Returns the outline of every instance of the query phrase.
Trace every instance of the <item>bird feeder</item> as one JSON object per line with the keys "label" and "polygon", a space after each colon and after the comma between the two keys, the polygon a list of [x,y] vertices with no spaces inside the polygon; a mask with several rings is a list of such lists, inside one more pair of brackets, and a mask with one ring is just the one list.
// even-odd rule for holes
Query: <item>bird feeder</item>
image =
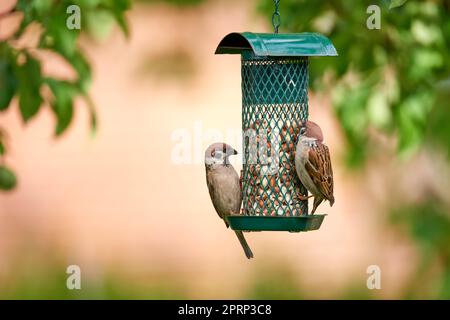
{"label": "bird feeder", "polygon": [[227,221],[232,229],[246,231],[286,231],[295,232],[315,230],[319,229],[325,216],[320,214],[308,215],[308,202],[300,200],[299,195],[307,196],[307,192],[297,177],[294,161],[296,144],[302,122],[308,120],[308,71],[309,57],[318,56],[337,56],[337,52],[330,40],[321,34],[313,33],[283,34],[245,33],[230,33],[220,42],[216,50],[215,54],[241,54],[241,83],[242,91],[243,169],[241,173],[242,189],[242,211],[240,215],[228,216]]}

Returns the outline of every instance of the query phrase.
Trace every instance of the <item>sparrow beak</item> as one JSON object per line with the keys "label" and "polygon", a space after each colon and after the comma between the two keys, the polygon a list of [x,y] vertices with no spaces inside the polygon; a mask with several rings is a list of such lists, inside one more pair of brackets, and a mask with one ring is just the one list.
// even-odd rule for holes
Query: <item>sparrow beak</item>
{"label": "sparrow beak", "polygon": [[224,152],[225,152],[227,156],[237,155],[238,153],[235,149],[230,146],[228,146]]}

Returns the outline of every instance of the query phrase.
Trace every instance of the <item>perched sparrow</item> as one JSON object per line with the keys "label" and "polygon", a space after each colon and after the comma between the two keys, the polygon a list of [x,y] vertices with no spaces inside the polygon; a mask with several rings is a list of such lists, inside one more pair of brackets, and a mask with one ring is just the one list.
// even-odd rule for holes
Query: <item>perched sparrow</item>
{"label": "perched sparrow", "polygon": [[328,200],[331,207],[335,200],[333,194],[333,175],[330,157],[329,149],[323,142],[323,135],[319,126],[315,123],[311,121],[307,121],[301,128],[296,148],[295,161],[296,172],[301,182],[312,195],[308,197],[299,197],[302,201],[314,196],[314,202],[311,214],[315,214],[314,213],[323,200]]}
{"label": "perched sparrow", "polygon": [[[224,221],[228,228],[228,224],[224,218],[229,215],[234,214],[239,214],[240,212],[242,198],[239,177],[233,166],[229,162],[229,155],[237,155],[237,151],[230,146],[224,143],[214,143],[208,147],[205,154],[206,180],[212,202],[215,209],[218,214]],[[248,259],[253,258],[253,254],[245,239],[244,234],[240,231],[235,231],[236,234],[244,250],[245,254]]]}

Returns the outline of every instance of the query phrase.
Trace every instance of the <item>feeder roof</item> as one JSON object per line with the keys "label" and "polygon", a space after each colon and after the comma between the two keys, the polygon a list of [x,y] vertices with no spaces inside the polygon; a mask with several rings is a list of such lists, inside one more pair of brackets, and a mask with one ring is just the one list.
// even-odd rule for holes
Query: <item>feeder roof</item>
{"label": "feeder roof", "polygon": [[328,38],[318,33],[307,33],[281,34],[258,33],[244,32],[242,33],[231,33],[224,37],[217,47],[215,54],[240,54],[246,50],[252,50],[256,56],[338,56],[336,49]]}

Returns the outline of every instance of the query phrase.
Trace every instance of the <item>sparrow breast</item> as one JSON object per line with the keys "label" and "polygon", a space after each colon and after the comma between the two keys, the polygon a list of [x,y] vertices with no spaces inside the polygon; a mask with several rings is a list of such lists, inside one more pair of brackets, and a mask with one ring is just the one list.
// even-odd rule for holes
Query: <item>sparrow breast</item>
{"label": "sparrow breast", "polygon": [[309,151],[317,144],[317,140],[305,137],[300,137],[297,146],[296,150],[295,161],[296,171],[301,182],[310,193],[316,196],[320,196],[321,194],[319,190],[315,184],[313,180],[308,173],[306,169],[306,164],[309,160]]}

